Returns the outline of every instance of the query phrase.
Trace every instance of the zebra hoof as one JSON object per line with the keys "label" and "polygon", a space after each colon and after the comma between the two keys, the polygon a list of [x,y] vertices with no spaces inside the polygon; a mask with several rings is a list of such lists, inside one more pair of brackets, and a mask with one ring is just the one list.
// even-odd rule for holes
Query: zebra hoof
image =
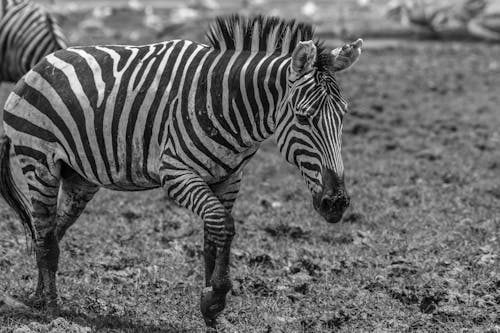
{"label": "zebra hoof", "polygon": [[60,311],[59,306],[58,306],[56,301],[49,301],[46,308],[46,316],[51,319],[54,319],[60,316]]}
{"label": "zebra hoof", "polygon": [[35,295],[29,298],[26,303],[31,307],[36,308],[34,309],[40,310],[44,308],[46,303],[44,297],[40,295],[36,294]]}
{"label": "zebra hoof", "polygon": [[226,303],[226,293],[221,293],[213,291],[212,288],[206,288],[202,293],[201,297],[200,308],[207,327],[213,331],[207,330],[207,332],[216,332],[216,318],[220,312],[222,312],[225,307]]}

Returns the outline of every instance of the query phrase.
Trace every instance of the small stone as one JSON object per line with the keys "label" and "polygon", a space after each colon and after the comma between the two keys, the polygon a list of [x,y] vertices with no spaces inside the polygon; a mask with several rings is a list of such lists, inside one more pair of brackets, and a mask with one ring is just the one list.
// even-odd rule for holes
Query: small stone
{"label": "small stone", "polygon": [[277,201],[273,201],[271,204],[271,207],[275,209],[279,208],[283,206],[282,202]]}

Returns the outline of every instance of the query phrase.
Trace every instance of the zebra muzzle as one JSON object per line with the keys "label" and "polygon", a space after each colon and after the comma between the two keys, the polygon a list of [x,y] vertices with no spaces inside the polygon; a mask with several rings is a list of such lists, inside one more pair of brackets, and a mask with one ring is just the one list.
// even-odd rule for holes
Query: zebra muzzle
{"label": "zebra muzzle", "polygon": [[319,206],[319,212],[328,222],[333,223],[339,222],[343,214],[349,205],[350,203],[350,197],[344,192],[336,196],[324,196],[321,200]]}
{"label": "zebra muzzle", "polygon": [[327,170],[323,174],[323,191],[313,198],[314,207],[325,220],[330,223],[335,223],[339,222],[350,203],[350,199],[345,189],[343,179],[338,177],[333,171]]}

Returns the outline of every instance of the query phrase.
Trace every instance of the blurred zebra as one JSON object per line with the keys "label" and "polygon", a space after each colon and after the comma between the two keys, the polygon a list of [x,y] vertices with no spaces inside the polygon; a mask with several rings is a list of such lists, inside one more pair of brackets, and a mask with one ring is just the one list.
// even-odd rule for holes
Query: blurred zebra
{"label": "blurred zebra", "polygon": [[[69,48],[47,56],[18,83],[6,103],[4,123],[6,134],[0,147],[0,193],[18,213],[34,239],[39,273],[39,283],[36,296],[46,300],[50,311],[57,311],[55,280],[59,253],[58,242],[100,187],[124,191],[143,190],[161,187],[179,204],[198,214],[205,223],[205,272],[207,288],[202,296],[201,309],[207,326],[215,326],[215,318],[225,305],[225,296],[231,285],[229,274],[229,255],[231,242],[235,232],[231,211],[239,189],[243,167],[256,152],[261,142],[274,133],[280,150],[286,159],[298,167],[313,196],[314,207],[329,222],[338,222],[350,202],[344,186],[341,146],[342,121],[348,105],[341,95],[334,73],[349,67],[359,58],[363,41],[359,40],[329,52],[315,39],[311,25],[267,17],[248,18],[232,16],[217,19],[208,32],[209,46],[185,40],[177,40],[143,46],[102,46]],[[9,169],[9,149],[12,144],[29,187],[29,202],[21,195]]]}
{"label": "blurred zebra", "polygon": [[464,29],[469,21],[481,14],[489,3],[485,0],[465,0],[461,1],[451,0],[444,1],[424,0],[394,0],[389,3],[389,8],[387,12],[387,16],[397,20],[406,25],[412,25],[420,28],[437,36],[442,32],[447,30],[460,28]]}
{"label": "blurred zebra", "polygon": [[28,0],[2,0],[0,3],[0,82],[16,82],[46,55],[60,49],[66,48],[66,40],[60,28],[53,17],[41,6]]}

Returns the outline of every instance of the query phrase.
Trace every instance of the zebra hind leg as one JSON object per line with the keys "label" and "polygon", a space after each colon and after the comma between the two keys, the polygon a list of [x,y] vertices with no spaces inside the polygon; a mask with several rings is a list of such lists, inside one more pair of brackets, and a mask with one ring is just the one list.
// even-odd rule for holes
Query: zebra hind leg
{"label": "zebra hind leg", "polygon": [[60,171],[60,179],[51,175],[46,170],[43,179],[36,174],[29,175],[28,180],[33,210],[34,223],[38,237],[35,248],[39,273],[37,287],[33,301],[34,307],[41,307],[45,304],[49,315],[56,315],[58,311],[56,282],[55,275],[58,269],[59,249],[58,244],[69,227],[75,222],[94,195],[98,191],[99,187],[87,181],[74,171],[64,164]]}
{"label": "zebra hind leg", "polygon": [[87,204],[94,196],[98,191],[100,187],[87,181],[81,176],[67,166],[63,166],[61,171],[62,183],[59,196],[59,200],[57,208],[56,227],[56,232],[57,240],[61,241],[67,230],[70,226],[74,224],[83,211]]}
{"label": "zebra hind leg", "polygon": [[35,252],[38,269],[38,279],[37,289],[35,293],[34,306],[40,306],[46,304],[49,315],[56,315],[58,310],[57,303],[56,274],[58,266],[59,254],[59,247],[55,232],[56,228],[56,215],[57,203],[60,181],[58,168],[56,167],[51,171],[43,164],[36,162],[33,164],[28,164],[22,163],[23,170],[28,186],[29,197],[32,204],[31,213],[34,229],[36,233],[35,246]]}

